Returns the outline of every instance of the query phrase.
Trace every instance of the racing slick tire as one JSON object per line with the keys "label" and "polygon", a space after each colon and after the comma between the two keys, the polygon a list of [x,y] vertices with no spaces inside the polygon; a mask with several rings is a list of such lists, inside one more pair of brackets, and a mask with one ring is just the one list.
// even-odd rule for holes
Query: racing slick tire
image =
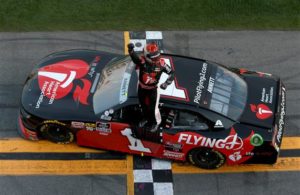
{"label": "racing slick tire", "polygon": [[225,158],[223,154],[210,148],[198,148],[189,152],[188,157],[189,161],[194,165],[204,169],[215,169],[221,167],[225,162]]}
{"label": "racing slick tire", "polygon": [[44,122],[40,127],[40,132],[43,138],[44,138],[52,142],[62,144],[66,144],[70,143],[74,141],[74,135],[66,125],[67,124],[62,123],[58,121],[44,121]]}

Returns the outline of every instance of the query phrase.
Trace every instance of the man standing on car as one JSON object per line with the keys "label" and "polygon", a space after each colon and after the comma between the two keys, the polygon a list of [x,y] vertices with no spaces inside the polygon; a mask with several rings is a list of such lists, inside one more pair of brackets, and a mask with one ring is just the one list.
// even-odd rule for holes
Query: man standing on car
{"label": "man standing on car", "polygon": [[146,45],[143,51],[143,55],[139,57],[134,50],[134,44],[130,43],[128,46],[128,52],[132,59],[132,60],[136,65],[136,69],[139,69],[139,80],[138,95],[139,99],[142,109],[144,119],[142,122],[142,126],[149,131],[154,132],[158,129],[159,124],[161,123],[161,119],[160,112],[158,108],[159,101],[158,86],[159,81],[162,73],[164,72],[169,75],[168,79],[160,85],[160,88],[164,90],[173,82],[174,78],[174,72],[171,67],[169,67],[161,57],[158,45],[155,43],[150,43]]}

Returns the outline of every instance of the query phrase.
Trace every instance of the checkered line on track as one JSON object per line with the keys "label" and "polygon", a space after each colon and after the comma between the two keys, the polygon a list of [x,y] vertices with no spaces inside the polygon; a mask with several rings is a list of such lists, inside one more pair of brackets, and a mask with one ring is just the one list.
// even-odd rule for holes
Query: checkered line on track
{"label": "checkered line on track", "polygon": [[[155,194],[159,195],[162,194],[166,194],[170,195],[174,194],[173,189],[173,182],[171,162],[169,161],[161,160],[157,159],[153,159],[149,157],[144,157],[134,156],[133,162],[134,190],[134,195],[151,195]],[[162,32],[158,31],[151,31],[135,32],[131,31],[129,34],[130,42],[135,45],[135,51],[142,52],[144,47],[147,43],[156,42],[163,53],[163,39]]]}

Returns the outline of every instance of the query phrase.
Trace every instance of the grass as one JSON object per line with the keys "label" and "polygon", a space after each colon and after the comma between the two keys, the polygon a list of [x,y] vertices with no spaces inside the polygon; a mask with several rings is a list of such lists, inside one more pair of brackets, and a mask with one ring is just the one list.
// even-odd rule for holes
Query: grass
{"label": "grass", "polygon": [[0,31],[45,31],[68,30],[153,30],[157,29],[162,30],[240,30],[244,29],[253,30],[300,30],[300,0],[50,0],[0,0]]}

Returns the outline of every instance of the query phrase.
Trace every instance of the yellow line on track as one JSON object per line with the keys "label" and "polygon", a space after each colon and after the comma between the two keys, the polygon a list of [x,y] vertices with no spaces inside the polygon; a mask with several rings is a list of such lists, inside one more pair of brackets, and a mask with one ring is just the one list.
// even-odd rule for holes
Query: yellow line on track
{"label": "yellow line on track", "polygon": [[128,53],[127,44],[128,44],[130,40],[129,36],[129,32],[127,31],[125,31],[124,34],[124,54],[127,55]]}
{"label": "yellow line on track", "polygon": [[133,156],[131,155],[127,155],[127,195],[133,195],[134,193],[134,184],[133,169]]}
{"label": "yellow line on track", "polygon": [[224,166],[218,169],[211,170],[201,169],[196,167],[189,164],[173,163],[172,166],[172,172],[176,174],[194,174],[215,173],[219,173],[250,172],[258,172],[279,171],[300,171],[300,157],[294,157],[292,158],[279,158],[276,164],[272,165],[261,165],[257,164],[253,165],[244,165],[228,166]]}
{"label": "yellow line on track", "polygon": [[67,160],[2,160],[0,163],[0,175],[84,175],[91,174],[110,175],[114,175],[127,174],[128,170],[127,169],[127,164],[126,160],[75,160],[71,161]]}
{"label": "yellow line on track", "polygon": [[[127,195],[134,195],[134,184],[133,167],[133,156],[129,155],[127,155]],[[124,31],[124,54],[127,55],[128,53],[127,44],[128,44],[130,40],[129,33],[128,31]]]}
{"label": "yellow line on track", "polygon": [[46,152],[50,152],[57,153],[61,152],[65,153],[80,152],[86,153],[85,152],[101,153],[105,152],[100,150],[81,147],[80,147],[74,143],[68,144],[58,144],[50,142],[45,140],[37,141],[32,141],[26,140],[19,138],[16,138],[12,139],[0,140],[0,153],[7,153],[28,152],[37,152],[41,153]]}
{"label": "yellow line on track", "polygon": [[282,146],[281,144],[281,149],[300,149],[300,137],[283,137]]}

